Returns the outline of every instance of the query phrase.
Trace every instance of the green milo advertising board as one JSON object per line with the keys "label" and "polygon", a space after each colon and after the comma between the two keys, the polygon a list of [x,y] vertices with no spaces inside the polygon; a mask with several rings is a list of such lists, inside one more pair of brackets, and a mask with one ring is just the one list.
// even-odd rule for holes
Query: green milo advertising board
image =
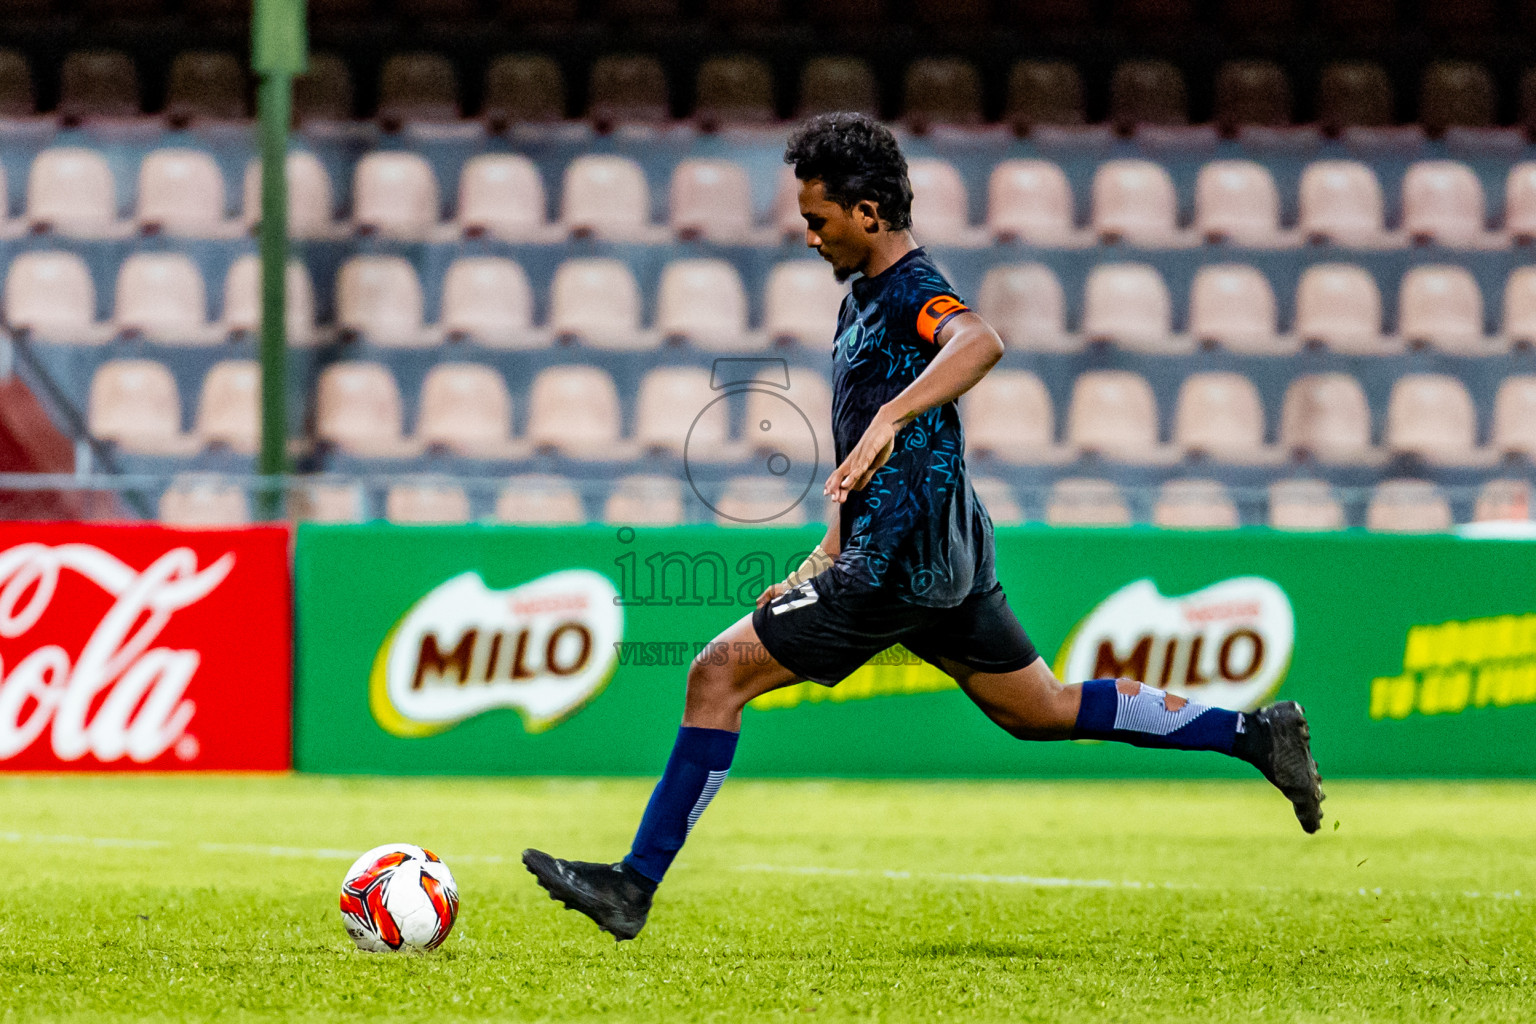
{"label": "green milo advertising board", "polygon": [[[347,773],[658,774],[676,733],[691,659],[724,656],[710,641],[752,607],[757,593],[795,567],[820,536],[820,529],[304,526],[299,530],[296,567],[298,622],[295,760],[301,770]],[[1302,701],[1313,725],[1314,749],[1325,776],[1530,775],[1536,767],[1536,543],[1436,536],[1290,535],[1261,530],[1205,533],[1019,527],[997,531],[998,574],[1021,621],[1064,682],[1124,674],[1209,704],[1247,710],[1277,698]],[[1020,742],[993,726],[943,674],[895,647],[834,689],[806,682],[763,696],[747,708],[734,772],[741,775],[1114,777],[1248,774],[1247,767],[1215,754],[1143,750],[1110,743]]]}

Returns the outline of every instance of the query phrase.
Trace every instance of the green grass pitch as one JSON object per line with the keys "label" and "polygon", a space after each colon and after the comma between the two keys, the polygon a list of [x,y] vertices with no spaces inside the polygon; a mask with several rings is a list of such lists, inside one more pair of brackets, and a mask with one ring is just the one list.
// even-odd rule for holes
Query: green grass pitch
{"label": "green grass pitch", "polygon": [[[525,845],[593,860],[621,855],[649,790],[648,781],[338,779],[310,777],[0,777],[0,844],[8,870],[0,902],[0,1020],[565,1021],[1532,1021],[1536,1010],[1536,785],[1332,783],[1323,833],[1305,837],[1282,799],[1262,783],[942,783],[731,780],[694,833],[639,940],[619,945],[547,899],[516,860]],[[356,953],[340,927],[335,897],[343,870],[359,851],[392,840],[432,846],[454,869],[464,899],[457,929],[441,950],[423,956]]]}

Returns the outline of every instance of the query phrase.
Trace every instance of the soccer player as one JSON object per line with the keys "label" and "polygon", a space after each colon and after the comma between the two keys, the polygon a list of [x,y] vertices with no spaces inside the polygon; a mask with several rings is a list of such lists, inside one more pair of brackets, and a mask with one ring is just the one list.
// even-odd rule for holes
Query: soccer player
{"label": "soccer player", "polygon": [[[888,129],[861,114],[816,116],[793,133],[784,155],[799,183],[799,209],[806,223],[806,243],[828,261],[838,281],[855,278],[841,308],[834,343],[833,431],[839,463],[823,486],[835,512],[823,541],[795,573],[760,596],[755,610],[719,635],[716,650],[730,653],[724,665],[698,659],[689,668],[682,726],[628,855],[616,864],[569,861],[527,849],[523,862],[555,900],[582,912],[619,940],[633,938],[643,928],[656,888],[730,769],[745,705],[756,696],[806,679],[834,686],[879,652],[898,644],[950,675],[987,716],[1015,737],[1031,740],[1099,739],[1153,747],[1220,752],[1250,762],[1289,799],[1304,830],[1319,829],[1323,795],[1302,708],[1286,701],[1247,714],[1208,707],[1122,677],[1062,686],[1016,620],[995,574],[992,523],[968,481],[956,401],[995,365],[1005,350],[996,331],[966,306],[910,232],[911,191],[905,159]],[[770,659],[738,655],[765,650]]]}

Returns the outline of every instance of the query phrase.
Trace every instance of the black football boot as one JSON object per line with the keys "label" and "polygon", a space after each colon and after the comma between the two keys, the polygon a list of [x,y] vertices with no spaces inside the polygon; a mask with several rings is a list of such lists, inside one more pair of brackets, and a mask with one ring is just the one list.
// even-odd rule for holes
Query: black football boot
{"label": "black football boot", "polygon": [[1255,765],[1292,803],[1298,820],[1306,833],[1315,833],[1320,827],[1322,819],[1321,802],[1325,799],[1317,765],[1311,754],[1309,728],[1300,704],[1286,700],[1244,715],[1245,732],[1238,735],[1233,753]]}
{"label": "black football boot", "polygon": [[652,895],[629,877],[620,863],[598,863],[563,860],[533,849],[523,851],[522,862],[553,899],[588,916],[603,930],[620,940],[634,939],[643,928],[652,902]]}

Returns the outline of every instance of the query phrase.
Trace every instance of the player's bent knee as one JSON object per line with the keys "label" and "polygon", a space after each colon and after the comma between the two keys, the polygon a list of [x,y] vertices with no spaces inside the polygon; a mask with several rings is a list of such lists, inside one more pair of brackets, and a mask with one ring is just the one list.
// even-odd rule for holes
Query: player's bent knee
{"label": "player's bent knee", "polygon": [[737,680],[738,672],[731,664],[719,665],[694,662],[689,669],[687,677],[687,698],[690,706],[705,707],[724,707],[745,702],[740,696],[743,688]]}

